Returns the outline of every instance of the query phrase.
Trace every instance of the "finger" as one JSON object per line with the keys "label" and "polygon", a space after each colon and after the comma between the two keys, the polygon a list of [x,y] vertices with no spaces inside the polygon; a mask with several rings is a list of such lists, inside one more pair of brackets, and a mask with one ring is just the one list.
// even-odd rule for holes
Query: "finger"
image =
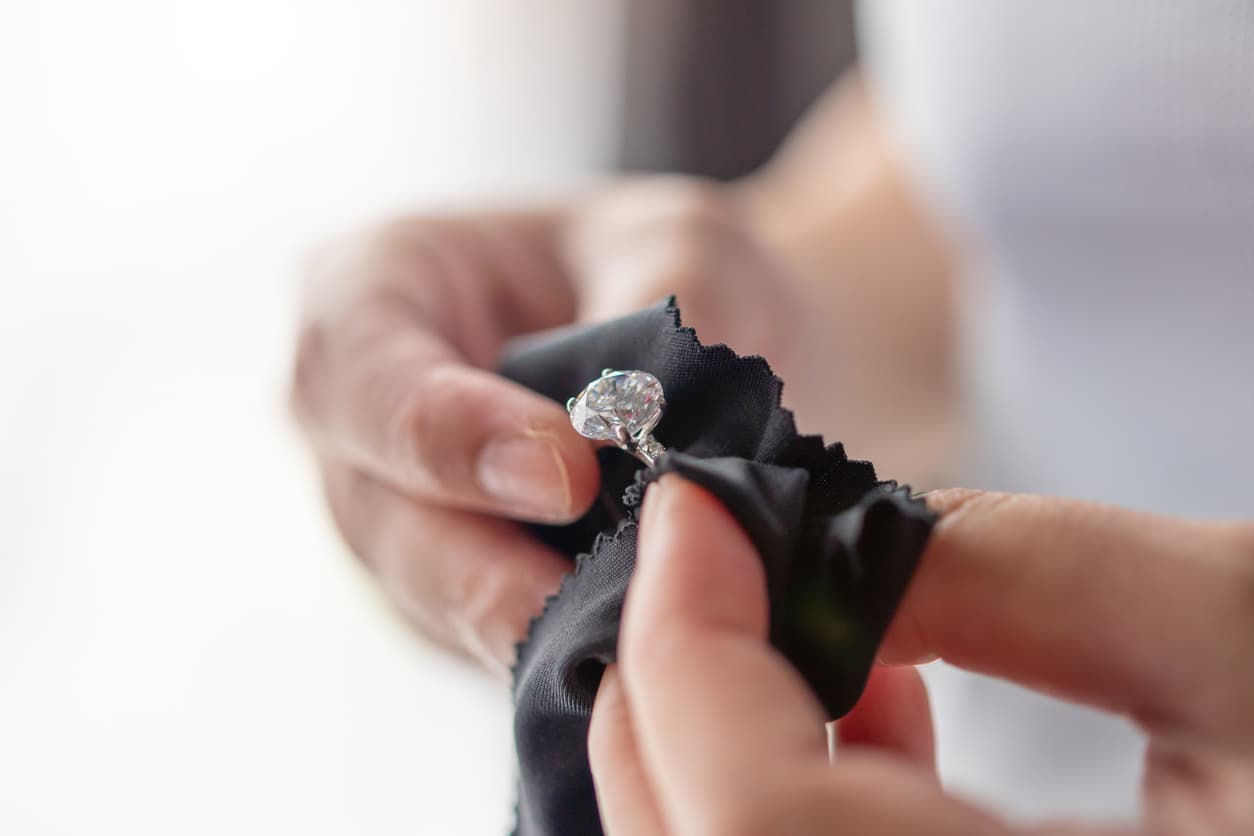
{"label": "finger", "polygon": [[767,606],[761,562],[734,520],[707,492],[674,477],[665,477],[650,489],[643,514],[637,570],[626,602],[620,654],[623,681],[641,759],[649,772],[659,809],[675,832],[895,834],[1002,834],[1002,828],[980,812],[945,797],[933,777],[893,756],[855,748],[829,768],[823,730],[824,714],[799,675],[767,645]]}
{"label": "finger", "polygon": [[1211,749],[1189,749],[1164,745],[1152,740],[1147,752],[1144,782],[1145,818],[1165,833],[1247,834],[1254,832],[1254,758],[1229,756]]}
{"label": "finger", "polygon": [[[669,475],[650,488],[643,511],[637,569],[626,599],[620,645],[622,673],[638,744],[666,819],[678,832],[693,832],[709,825],[709,815],[729,816],[770,800],[770,786],[784,771],[808,767],[826,769],[827,760],[822,711],[800,676],[766,644],[768,618],[763,571],[758,555],[734,519],[708,492]],[[763,779],[763,764],[779,765],[771,781]]]}
{"label": "finger", "polygon": [[450,507],[482,511],[531,521],[562,522],[577,518],[591,502],[600,481],[595,456],[589,444],[575,433],[562,406],[489,372],[464,365],[448,346],[413,322],[379,312],[372,319],[359,312],[356,336],[339,329],[326,345],[301,348],[303,369],[296,377],[299,411],[316,444],[331,456],[340,457],[411,496]]}
{"label": "finger", "polygon": [[517,643],[524,638],[531,619],[541,610],[547,597],[556,591],[569,563],[506,520],[421,504],[346,466],[331,464],[324,468],[325,483],[337,522],[349,545],[376,573],[389,597],[420,631],[436,641],[473,658],[507,681],[514,663]]}
{"label": "finger", "polygon": [[888,666],[878,665],[873,668],[863,693],[852,710],[835,724],[840,746],[871,746],[901,755],[910,762],[930,772],[935,772],[935,749],[933,727],[927,690],[918,671],[910,666]]}
{"label": "finger", "polygon": [[567,229],[566,252],[572,263],[572,278],[579,287],[577,315],[582,322],[610,319],[671,294],[682,302],[686,324],[696,328],[707,342],[733,341],[742,353],[763,354],[777,369],[794,361],[799,339],[795,325],[801,318],[800,303],[784,268],[752,234],[737,194],[720,184],[662,175],[608,191],[581,205]]}
{"label": "finger", "polygon": [[589,756],[603,828],[609,836],[624,834],[663,834],[668,831],[664,826],[636,745],[627,701],[616,665],[611,665],[605,670],[591,716],[588,740]]}
{"label": "finger", "polygon": [[1126,713],[1154,731],[1198,731],[1226,744],[1254,742],[1254,665],[1254,541],[1247,526],[1178,520],[1082,502],[1038,497],[946,491],[929,496],[930,503],[943,514],[881,652],[886,661],[907,661],[937,654],[958,666],[1011,679],[1027,686]]}
{"label": "finger", "polygon": [[[572,278],[579,286],[578,317],[590,322],[613,318],[671,293],[684,301],[686,314],[706,307],[698,297],[713,296],[705,286],[710,275],[719,275],[722,290],[728,265],[738,266],[748,253],[729,191],[720,185],[681,177],[659,176],[614,189],[588,200],[574,216],[567,234],[567,251],[573,265]],[[703,320],[700,333],[707,336],[710,323]],[[739,251],[729,255],[728,248]]]}

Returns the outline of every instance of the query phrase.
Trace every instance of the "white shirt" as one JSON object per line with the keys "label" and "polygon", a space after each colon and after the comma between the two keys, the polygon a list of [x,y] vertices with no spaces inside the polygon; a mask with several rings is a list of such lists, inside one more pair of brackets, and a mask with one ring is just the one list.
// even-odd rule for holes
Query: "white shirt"
{"label": "white shirt", "polygon": [[[923,193],[965,247],[971,278],[965,314],[969,432],[963,480],[972,486],[1092,498],[1173,514],[1254,517],[1254,3],[1249,0],[1051,0],[1045,3],[996,0],[874,0],[861,6],[867,71],[878,101]],[[951,783],[1027,818],[1053,813],[1131,814],[1135,804],[1141,741],[1124,723],[948,669],[934,674],[943,772]]]}

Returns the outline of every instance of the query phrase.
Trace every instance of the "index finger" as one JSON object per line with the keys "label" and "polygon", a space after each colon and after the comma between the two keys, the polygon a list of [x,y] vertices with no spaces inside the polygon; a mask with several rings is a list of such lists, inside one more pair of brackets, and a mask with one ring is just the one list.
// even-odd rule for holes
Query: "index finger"
{"label": "index finger", "polygon": [[929,505],[943,514],[880,653],[885,662],[907,662],[937,655],[960,667],[1013,680],[1029,687],[1125,714],[1154,732],[1200,734],[1229,745],[1236,739],[1254,746],[1254,537],[1249,526],[1175,519],[1074,500],[953,490],[929,495]]}

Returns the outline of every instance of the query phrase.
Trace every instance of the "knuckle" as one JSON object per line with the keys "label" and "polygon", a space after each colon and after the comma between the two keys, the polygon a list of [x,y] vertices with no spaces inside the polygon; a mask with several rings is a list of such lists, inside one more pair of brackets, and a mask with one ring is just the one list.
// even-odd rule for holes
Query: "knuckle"
{"label": "knuckle", "polygon": [[709,297],[714,289],[713,280],[727,272],[723,269],[728,248],[722,231],[706,226],[682,223],[672,229],[665,245],[665,255],[652,277],[655,297],[659,289],[678,295],[696,317],[708,307]]}
{"label": "knuckle", "polygon": [[399,217],[333,240],[319,248],[308,261],[305,271],[304,299],[307,316],[344,320],[343,311],[374,307],[393,310],[405,310],[411,307],[412,288],[439,274],[430,269],[431,254],[449,234],[435,219],[416,217]]}
{"label": "knuckle", "polygon": [[307,259],[303,272],[303,301],[307,318],[326,317],[330,312],[342,307],[344,299],[362,284],[361,275],[369,275],[369,270],[363,268],[370,263],[370,254],[373,250],[373,231],[337,237],[317,246]]}
{"label": "knuckle", "polygon": [[697,227],[727,224],[733,215],[732,204],[724,187],[714,182],[689,179],[669,184],[668,200],[670,208],[677,219]]}
{"label": "knuckle", "polygon": [[641,303],[655,301],[661,294],[673,294],[684,304],[686,313],[691,308],[694,312],[689,318],[699,315],[705,308],[703,300],[697,297],[702,296],[705,284],[703,279],[711,274],[702,266],[704,259],[698,255],[688,254],[681,254],[664,269],[659,271],[646,282],[641,282],[639,295]]}
{"label": "knuckle", "polygon": [[719,257],[723,250],[732,248],[735,244],[733,230],[725,219],[697,207],[685,207],[670,218],[669,225],[672,247],[678,263],[702,267],[707,267]]}
{"label": "knuckle", "polygon": [[307,429],[311,420],[328,406],[328,390],[332,380],[342,368],[336,369],[337,358],[356,357],[366,341],[380,329],[379,305],[370,302],[383,291],[377,286],[388,271],[376,269],[377,261],[373,255],[381,245],[375,241],[384,232],[375,230],[322,245],[307,261],[304,273],[302,312],[289,378],[289,405],[298,422]]}
{"label": "knuckle", "polygon": [[670,244],[670,258],[669,271],[675,280],[682,279],[689,282],[700,276],[707,275],[710,269],[716,265],[720,257],[719,247],[708,230],[680,229]]}

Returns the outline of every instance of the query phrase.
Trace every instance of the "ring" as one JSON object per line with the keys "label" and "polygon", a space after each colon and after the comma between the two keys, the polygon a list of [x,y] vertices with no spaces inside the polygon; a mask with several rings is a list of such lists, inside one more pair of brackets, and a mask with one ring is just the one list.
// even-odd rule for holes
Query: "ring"
{"label": "ring", "polygon": [[611,441],[650,467],[667,451],[651,434],[661,419],[665,401],[661,385],[657,378],[642,370],[623,371],[607,368],[603,370],[600,377],[590,383],[577,395],[569,399],[566,404],[572,425],[582,436],[590,439]]}

